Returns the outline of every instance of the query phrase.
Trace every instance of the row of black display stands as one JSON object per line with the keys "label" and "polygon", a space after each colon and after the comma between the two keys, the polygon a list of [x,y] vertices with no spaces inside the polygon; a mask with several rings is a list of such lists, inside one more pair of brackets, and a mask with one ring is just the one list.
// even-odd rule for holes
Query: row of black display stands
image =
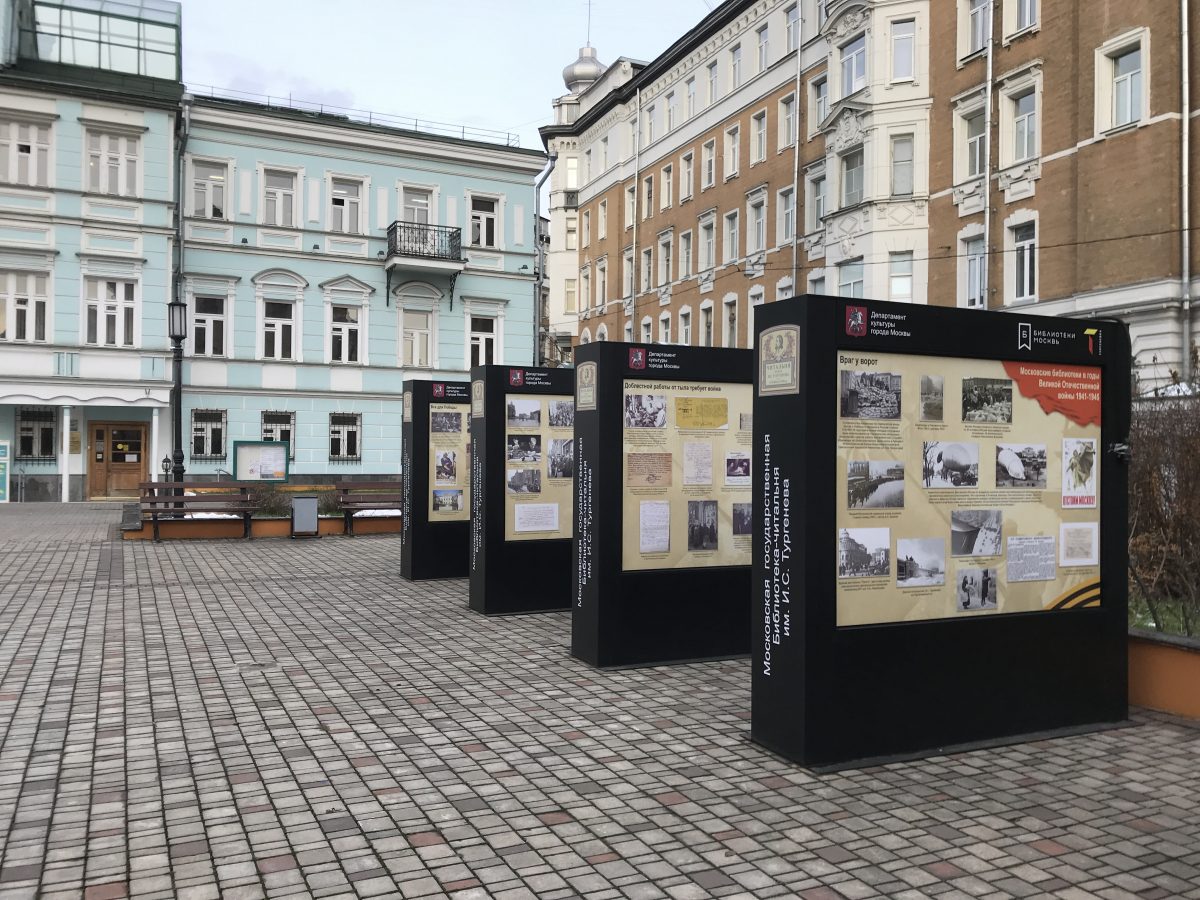
{"label": "row of black display stands", "polygon": [[1128,334],[1121,324],[808,296],[756,309],[754,351],[603,342],[577,347],[575,370],[492,365],[472,369],[470,384],[416,380],[405,385],[402,574],[410,579],[470,577],[470,608],[485,615],[571,610],[571,654],[596,667],[651,665],[751,655],[753,740],[814,769],[1107,726],[1126,720],[1126,441],[1130,395]]}

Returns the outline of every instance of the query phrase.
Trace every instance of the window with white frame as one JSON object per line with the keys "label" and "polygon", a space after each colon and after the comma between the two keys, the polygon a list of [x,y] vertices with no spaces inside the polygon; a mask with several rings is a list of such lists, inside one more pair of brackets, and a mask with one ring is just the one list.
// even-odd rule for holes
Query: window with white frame
{"label": "window with white frame", "polygon": [[50,126],[45,124],[0,119],[0,181],[27,186],[47,186],[50,172]]}
{"label": "window with white frame", "polygon": [[330,341],[332,363],[358,364],[360,360],[360,323],[361,309],[357,306],[336,304],[331,306]]}
{"label": "window with white frame", "polygon": [[1010,229],[1014,252],[1014,300],[1019,301],[1035,300],[1037,295],[1036,228],[1036,223],[1026,222]]}
{"label": "window with white frame", "polygon": [[227,411],[220,409],[193,409],[191,413],[191,432],[192,436],[190,456],[192,460],[221,460],[226,459]]}
{"label": "window with white frame", "polygon": [[662,287],[672,282],[671,273],[671,266],[673,255],[673,237],[668,234],[659,237],[658,246],[658,257],[657,286]]}
{"label": "window with white frame", "polygon": [[347,234],[358,234],[362,232],[362,208],[363,182],[355,180],[335,178],[331,181],[330,231]]}
{"label": "window with white frame", "polygon": [[596,342],[603,342],[608,340],[608,334],[607,325],[602,323],[597,329],[596,338]]}
{"label": "window with white frame", "polygon": [[590,210],[585,210],[582,215],[582,244],[585,248],[590,246],[591,242],[591,214]]}
{"label": "window with white frame", "polygon": [[86,324],[85,343],[89,345],[115,347],[132,347],[135,343],[135,326],[137,314],[136,285],[134,281],[86,278]]}
{"label": "window with white frame", "polygon": [[764,25],[757,30],[757,72],[763,72],[769,67],[769,25]]}
{"label": "window with white frame", "polygon": [[728,179],[738,173],[740,161],[740,126],[735,126],[725,131],[724,158],[724,178]]}
{"label": "window with white frame", "polygon": [[295,332],[294,315],[295,311],[293,302],[266,300],[263,305],[263,358],[271,360],[293,360],[295,356],[294,336]]}
{"label": "window with white frame", "polygon": [[660,209],[666,209],[672,206],[673,180],[673,169],[671,165],[667,165],[661,170],[660,185]]}
{"label": "window with white frame", "polygon": [[24,462],[47,462],[55,460],[57,456],[56,427],[58,419],[54,408],[21,407],[16,412],[16,436],[15,459]]}
{"label": "window with white frame", "polygon": [[674,129],[677,123],[677,107],[676,96],[674,92],[669,92],[665,99],[666,117],[665,128],[668,132]]}
{"label": "window with white frame", "polygon": [[713,346],[713,310],[711,305],[701,308],[700,313],[700,346],[709,347]]}
{"label": "window with white frame", "polygon": [[295,411],[270,411],[264,410],[261,414],[261,432],[263,441],[286,443],[288,447],[288,460],[295,460]]}
{"label": "window with white frame", "polygon": [[686,278],[691,276],[693,272],[693,251],[692,247],[693,239],[692,231],[685,231],[680,234],[679,243],[679,255],[678,274],[679,278]]}
{"label": "window with white frame", "polygon": [[694,154],[690,151],[681,157],[679,177],[679,197],[681,202],[688,199],[692,196],[694,175]]}
{"label": "window with white frame", "polygon": [[891,143],[891,196],[912,196],[914,189],[914,164],[913,159],[914,147],[913,134],[893,135]]}
{"label": "window with white frame", "polygon": [[576,313],[577,279],[564,279],[564,312],[569,314]]}
{"label": "window with white frame", "polygon": [[990,10],[989,0],[968,0],[967,28],[968,32],[968,54],[972,54],[983,50],[990,37],[990,23],[987,18]]}
{"label": "window with white frame", "polygon": [[764,196],[759,196],[750,200],[748,207],[747,254],[758,253],[766,250],[766,200]]}
{"label": "window with white frame", "polygon": [[574,250],[578,249],[578,227],[576,218],[572,216],[567,218],[565,224],[565,238],[564,236],[565,249],[570,250]]}
{"label": "window with white frame", "polygon": [[914,254],[910,252],[895,252],[889,254],[889,300],[897,302],[911,302],[913,298],[913,264]]}
{"label": "window with white frame", "polygon": [[912,80],[915,76],[915,19],[897,20],[891,23],[892,63],[892,81]]}
{"label": "window with white frame", "polygon": [[838,267],[839,279],[839,296],[845,297],[862,298],[864,294],[864,267],[862,259],[842,262]]}
{"label": "window with white frame", "polygon": [[691,314],[690,310],[684,309],[679,312],[679,320],[678,343],[685,346],[690,346],[692,342]]}
{"label": "window with white frame", "polygon": [[46,342],[48,338],[48,310],[47,275],[34,273],[0,272],[0,341],[27,342]]}
{"label": "window with white frame", "polygon": [[715,182],[715,141],[708,141],[702,147],[701,179],[702,183],[702,189],[709,188],[713,186]]}
{"label": "window with white frame", "polygon": [[818,127],[828,114],[829,108],[828,81],[824,77],[812,82],[812,128]]}
{"label": "window with white frame", "polygon": [[726,264],[736,261],[739,256],[740,240],[739,212],[735,210],[724,215],[722,262]]}
{"label": "window with white frame", "polygon": [[793,4],[785,10],[785,28],[786,50],[789,52],[796,51],[799,46],[799,38],[800,18],[798,4]]}
{"label": "window with white frame", "polygon": [[139,137],[87,129],[87,163],[88,171],[87,190],[98,193],[131,197],[137,195],[140,141]]}
{"label": "window with white frame", "polygon": [[824,295],[826,290],[825,283],[825,279],[823,275],[818,275],[810,279],[809,286],[809,293],[817,295]]}
{"label": "window with white frame", "polygon": [[985,113],[981,110],[972,113],[964,118],[966,141],[966,174],[968,178],[976,178],[983,174],[985,162]]}
{"label": "window with white frame", "polygon": [[606,135],[600,139],[599,145],[600,151],[600,166],[601,172],[606,172],[610,166],[609,153],[609,137]]}
{"label": "window with white frame", "polygon": [[685,118],[690,119],[696,114],[696,82],[694,77],[690,77],[685,83]]}
{"label": "window with white frame", "polygon": [[700,223],[700,258],[699,263],[701,272],[714,268],[715,263],[715,221],[710,217]]}
{"label": "window with white frame", "polygon": [[736,294],[726,299],[723,304],[723,323],[724,333],[723,346],[731,348],[737,347],[738,322]]}
{"label": "window with white frame", "polygon": [[962,305],[968,308],[977,308],[981,309],[985,307],[984,287],[985,283],[984,274],[985,257],[984,250],[984,241],[982,237],[977,237],[962,241],[966,272],[965,285],[965,294]]}
{"label": "window with white frame", "polygon": [[863,199],[864,157],[864,150],[860,148],[845,154],[842,158],[842,206],[847,207],[860,203]]}
{"label": "window with white frame", "polygon": [[590,309],[592,305],[591,276],[590,267],[586,267],[580,270],[579,284],[580,285],[582,309],[586,310]]}
{"label": "window with white frame", "polygon": [[777,245],[781,245],[792,240],[795,234],[795,193],[791,187],[778,191],[779,204],[778,202]]}
{"label": "window with white frame", "polygon": [[1013,162],[1019,162],[1031,159],[1037,156],[1038,137],[1037,132],[1037,122],[1036,93],[1031,88],[1029,91],[1009,99],[1012,117],[1013,149]]}
{"label": "window with white frame", "polygon": [[471,366],[492,364],[496,362],[497,332],[497,320],[493,317],[472,315],[470,319],[470,348]]}
{"label": "window with white frame", "polygon": [[645,343],[649,343],[653,341],[652,328],[652,321],[649,316],[643,318],[641,325],[641,341]]}
{"label": "window with white frame", "polygon": [[842,88],[842,97],[848,96],[866,86],[866,38],[864,34],[860,36],[841,47],[840,52]]}
{"label": "window with white frame", "polygon": [[706,70],[707,80],[707,105],[712,106],[719,98],[718,71],[718,65],[715,61],[708,65]]}
{"label": "window with white frame", "polygon": [[748,342],[752,341],[752,336],[754,332],[754,323],[757,310],[765,301],[765,288],[761,285],[756,285],[748,291],[747,301],[748,314],[747,335]]}
{"label": "window with white frame", "polygon": [[632,297],[634,293],[634,262],[632,249],[628,249],[623,252],[621,273],[622,279],[622,297],[627,298]]}
{"label": "window with white frame", "polygon": [[226,207],[226,190],[228,182],[228,168],[226,164],[195,159],[193,163],[193,203],[192,214],[197,217],[216,219],[224,219]]}
{"label": "window with white frame", "polygon": [[470,206],[471,246],[487,248],[499,248],[499,219],[498,213],[499,201],[493,197],[485,197],[472,195]]}
{"label": "window with white frame", "polygon": [[652,248],[648,247],[641,251],[640,268],[640,285],[639,292],[644,293],[650,290],[653,284],[653,252]]}
{"label": "window with white frame", "polygon": [[267,169],[263,171],[264,192],[263,225],[293,227],[297,224],[294,216],[296,201],[296,182],[297,176],[295,172]]}
{"label": "window with white frame", "polygon": [[651,105],[646,110],[644,116],[646,144],[653,143],[656,137],[655,132],[656,115],[657,111],[655,106]]}
{"label": "window with white frame", "polygon": [[791,145],[797,138],[796,104],[795,95],[790,94],[779,101],[778,144],[780,148]]}
{"label": "window with white frame", "polygon": [[623,328],[624,340],[628,344],[633,341],[633,325],[632,321],[626,321]]}
{"label": "window with white frame", "polygon": [[625,196],[624,223],[627,229],[633,226],[636,216],[636,187],[631,185],[626,189]]}
{"label": "window with white frame", "polygon": [[362,457],[362,417],[360,413],[329,413],[329,461],[360,461]]}
{"label": "window with white frame", "polygon": [[765,109],[751,117],[751,164],[758,163],[765,160],[767,147],[767,115]]}
{"label": "window with white frame", "polygon": [[579,184],[579,161],[577,157],[570,156],[565,159],[565,169],[564,173],[565,179],[565,188],[569,190],[577,189]]}
{"label": "window with white frame", "polygon": [[669,312],[663,312],[659,318],[659,337],[658,342],[662,344],[671,344],[671,316]]}
{"label": "window with white frame", "polygon": [[431,310],[425,310],[402,308],[403,346],[403,366],[424,368],[432,366],[432,334],[433,314]]}
{"label": "window with white frame", "polygon": [[642,215],[643,219],[651,217],[654,211],[653,204],[654,195],[653,184],[653,176],[647,176],[643,179],[642,186]]}
{"label": "window with white frame", "polygon": [[1016,4],[1016,30],[1021,31],[1033,27],[1037,22],[1037,0],[1015,0]]}
{"label": "window with white frame", "polygon": [[607,259],[602,259],[597,261],[595,265],[596,271],[596,304],[600,309],[604,309],[607,303]]}
{"label": "window with white frame", "polygon": [[432,195],[430,190],[426,189],[404,186],[402,193],[402,221],[420,224],[430,224],[431,220]]}
{"label": "window with white frame", "polygon": [[741,85],[742,69],[742,49],[740,44],[730,48],[729,54],[730,91],[736,90]]}
{"label": "window with white frame", "polygon": [[1148,105],[1147,87],[1148,82],[1143,73],[1148,69],[1149,37],[1147,29],[1140,29],[1130,34],[1124,34],[1106,43],[1096,52],[1096,129],[1098,133],[1138,123],[1145,118]]}
{"label": "window with white frame", "polygon": [[597,235],[598,239],[603,240],[607,238],[607,200],[601,200],[597,208]]}
{"label": "window with white frame", "polygon": [[823,174],[809,179],[809,201],[808,206],[809,220],[807,224],[807,230],[811,232],[820,228],[826,211],[826,179]]}
{"label": "window with white frame", "polygon": [[226,297],[197,295],[194,299],[192,354],[196,356],[224,357],[226,349]]}

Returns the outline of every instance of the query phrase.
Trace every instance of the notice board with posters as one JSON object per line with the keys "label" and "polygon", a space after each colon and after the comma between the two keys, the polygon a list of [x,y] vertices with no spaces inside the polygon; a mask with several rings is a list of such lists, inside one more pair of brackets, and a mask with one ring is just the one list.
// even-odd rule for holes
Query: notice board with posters
{"label": "notice board with posters", "polygon": [[489,365],[471,369],[470,438],[474,494],[471,524],[470,561],[470,607],[485,614],[505,614],[562,609],[569,607],[571,538],[573,534],[574,444],[574,369]]}
{"label": "notice board with posters", "polygon": [[648,664],[745,654],[750,646],[746,627],[751,543],[751,351],[599,342],[578,348],[576,358],[576,532],[573,574],[572,654],[596,666]]}
{"label": "notice board with posters", "polygon": [[403,502],[401,533],[401,574],[411,580],[464,577],[468,574],[468,551],[470,508],[470,449],[468,440],[469,388],[465,382],[414,380],[406,383],[403,390],[402,436]]}
{"label": "notice board with posters", "polygon": [[761,743],[807,765],[822,766],[926,752],[952,745],[1121,721],[1126,715],[1126,471],[1123,454],[1129,419],[1129,342],[1124,326],[1111,323],[808,296],[759,310],[755,394],[755,620],[752,735]]}

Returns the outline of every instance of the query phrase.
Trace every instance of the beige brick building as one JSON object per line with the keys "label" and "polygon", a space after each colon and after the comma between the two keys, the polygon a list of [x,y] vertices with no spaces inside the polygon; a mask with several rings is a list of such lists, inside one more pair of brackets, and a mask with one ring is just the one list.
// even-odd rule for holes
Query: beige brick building
{"label": "beige brick building", "polygon": [[[605,69],[583,58],[564,74],[571,92],[556,101],[556,123],[541,130],[548,148],[560,154],[550,201],[554,258],[549,265],[552,327],[563,341],[630,340],[746,347],[756,305],[806,292],[994,309],[1028,309],[1055,315],[1119,315],[1131,323],[1142,386],[1150,389],[1185,371],[1192,316],[1188,296],[1200,292],[1200,242],[1185,256],[1181,10],[1190,3],[1191,34],[1200,33],[1200,0],[1069,0],[727,0],[649,64],[621,58]],[[1189,123],[1196,133],[1200,91],[1193,66]],[[1190,171],[1200,168],[1200,140],[1190,141]],[[1196,188],[1189,187],[1192,223],[1199,214]]]}

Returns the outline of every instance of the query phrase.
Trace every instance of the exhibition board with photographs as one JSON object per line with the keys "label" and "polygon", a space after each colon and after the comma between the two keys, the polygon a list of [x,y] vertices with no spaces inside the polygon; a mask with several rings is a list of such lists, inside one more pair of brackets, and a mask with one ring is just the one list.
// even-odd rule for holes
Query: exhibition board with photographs
{"label": "exhibition board with photographs", "polygon": [[430,486],[429,513],[430,521],[467,521],[470,517],[469,497],[470,467],[470,449],[467,427],[467,406],[459,403],[439,403],[433,400],[430,404],[429,458],[429,482]]}
{"label": "exhibition board with photographs", "polygon": [[840,351],[838,369],[837,480],[837,620],[839,626],[1044,610],[1099,603],[1099,474],[1101,370],[1095,367]]}
{"label": "exhibition board with photographs", "polygon": [[625,380],[623,395],[623,567],[624,571],[749,565],[751,548],[751,506],[752,386],[748,384],[673,381]]}
{"label": "exhibition board with photographs", "polygon": [[574,399],[570,396],[511,394],[506,396],[505,539],[510,541],[572,538],[573,532],[573,482],[575,471],[574,440]]}

